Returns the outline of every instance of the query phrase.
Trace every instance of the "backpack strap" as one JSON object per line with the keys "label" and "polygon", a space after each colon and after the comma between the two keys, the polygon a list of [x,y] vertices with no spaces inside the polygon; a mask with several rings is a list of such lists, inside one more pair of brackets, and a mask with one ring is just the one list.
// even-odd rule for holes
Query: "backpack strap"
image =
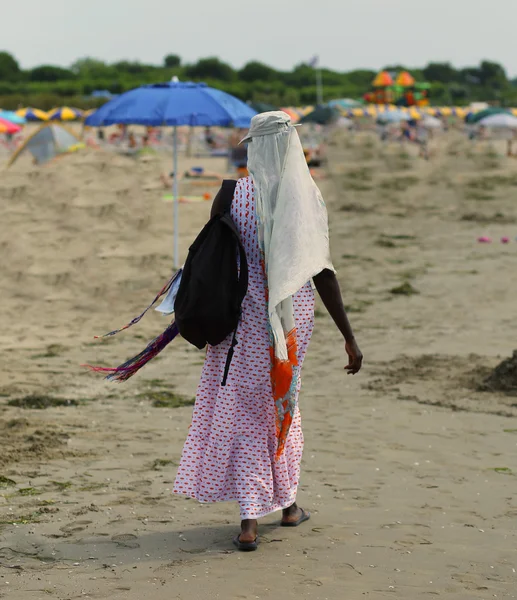
{"label": "backpack strap", "polygon": [[[238,284],[238,296],[241,302],[246,293],[248,286],[248,275],[249,277],[247,259],[244,248],[241,242],[239,240],[240,270],[240,274]],[[222,387],[226,386],[227,381],[232,360],[234,355],[235,347],[238,344],[237,335],[238,324],[234,331],[230,347],[228,352],[221,384]]]}
{"label": "backpack strap", "polygon": [[219,194],[221,194],[222,212],[224,214],[230,213],[237,182],[236,180],[223,180],[221,188]]}

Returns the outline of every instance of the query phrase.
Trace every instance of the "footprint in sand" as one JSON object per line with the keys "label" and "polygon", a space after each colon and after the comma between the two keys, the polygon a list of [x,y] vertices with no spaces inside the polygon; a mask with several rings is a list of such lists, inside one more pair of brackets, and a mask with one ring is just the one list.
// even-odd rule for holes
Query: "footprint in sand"
{"label": "footprint in sand", "polygon": [[119,534],[111,537],[111,541],[115,542],[119,547],[132,548],[139,548],[140,544],[134,540],[137,540],[137,536],[132,534]]}
{"label": "footprint in sand", "polygon": [[73,533],[77,533],[85,530],[90,523],[93,521],[83,520],[79,521],[72,522],[60,528],[60,531],[68,535],[72,535]]}

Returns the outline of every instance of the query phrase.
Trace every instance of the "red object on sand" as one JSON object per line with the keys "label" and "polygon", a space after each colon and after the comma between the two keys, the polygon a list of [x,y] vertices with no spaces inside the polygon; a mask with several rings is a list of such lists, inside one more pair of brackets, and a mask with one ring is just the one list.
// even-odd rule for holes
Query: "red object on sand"
{"label": "red object on sand", "polygon": [[0,133],[14,134],[20,132],[22,128],[19,126],[5,119],[1,118],[0,119]]}

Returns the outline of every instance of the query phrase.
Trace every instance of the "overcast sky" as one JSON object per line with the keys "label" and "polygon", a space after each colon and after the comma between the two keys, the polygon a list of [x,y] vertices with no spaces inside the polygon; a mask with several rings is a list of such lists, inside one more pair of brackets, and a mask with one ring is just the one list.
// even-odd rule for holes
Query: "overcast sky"
{"label": "overcast sky", "polygon": [[23,0],[2,14],[14,14],[8,25],[3,23],[0,47],[14,54],[24,69],[41,64],[70,65],[77,58],[89,56],[112,62],[124,59],[160,64],[166,54],[177,53],[186,63],[214,54],[238,68],[250,60],[259,60],[281,69],[289,69],[317,54],[323,66],[343,71],[359,68],[376,69],[390,63],[422,66],[430,61],[449,61],[459,67],[478,64],[484,58],[502,63],[511,76],[517,76],[517,0],[425,0],[281,0],[102,0]]}

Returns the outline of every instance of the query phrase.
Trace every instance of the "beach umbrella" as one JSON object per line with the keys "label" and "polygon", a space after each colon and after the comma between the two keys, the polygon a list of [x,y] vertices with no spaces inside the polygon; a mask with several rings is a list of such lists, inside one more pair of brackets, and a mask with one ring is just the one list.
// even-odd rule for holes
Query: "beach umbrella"
{"label": "beach umbrella", "polygon": [[328,102],[329,107],[336,107],[340,109],[347,110],[361,106],[363,104],[359,101],[348,98],[342,98],[340,99],[335,99]]}
{"label": "beach umbrella", "polygon": [[22,125],[26,123],[26,119],[25,118],[18,115],[14,112],[12,111],[8,111],[0,110],[0,118],[7,120],[17,125]]}
{"label": "beach umbrella", "polygon": [[15,124],[10,121],[0,118],[0,133],[14,134],[19,132],[22,128],[18,125]]}
{"label": "beach umbrella", "polygon": [[48,121],[49,117],[47,113],[41,110],[33,108],[26,108],[22,109],[16,110],[16,114],[21,117],[22,117],[28,121]]}
{"label": "beach umbrella", "polygon": [[174,208],[174,266],[179,267],[178,240],[179,236],[178,203],[178,176],[177,127],[182,125],[195,126],[226,126],[249,127],[251,119],[256,113],[251,107],[235,97],[220,90],[210,87],[203,83],[183,82],[175,80],[166,83],[146,85],[127,92],[108,102],[85,120],[85,126],[102,126],[116,124],[137,124],[147,126],[174,126],[173,144],[174,148],[173,188]]}
{"label": "beach umbrella", "polygon": [[262,102],[250,102],[249,105],[252,109],[258,113],[260,113],[279,110],[278,109],[278,108],[270,104]]}
{"label": "beach umbrella", "polygon": [[477,125],[484,126],[489,128],[512,129],[517,129],[517,118],[511,114],[507,113],[499,113],[487,116],[481,120],[477,121]]}
{"label": "beach umbrella", "polygon": [[319,106],[309,113],[300,119],[300,124],[311,123],[322,125],[327,125],[333,122],[337,121],[340,116],[340,111],[336,108],[328,106]]}
{"label": "beach umbrella", "polygon": [[466,118],[466,122],[471,124],[475,124],[489,116],[502,114],[511,115],[510,110],[505,108],[499,107],[491,107],[475,113],[470,113]]}
{"label": "beach umbrella", "polygon": [[368,112],[366,108],[358,107],[359,108],[354,108],[350,110],[347,112],[347,116],[354,117],[356,117],[369,116]]}
{"label": "beach umbrella", "polygon": [[454,115],[461,118],[465,118],[467,116],[468,110],[464,107],[454,107],[453,112]]}
{"label": "beach umbrella", "polygon": [[71,121],[81,119],[83,116],[83,111],[75,108],[65,107],[55,108],[49,112],[49,116],[50,120],[65,121]]}

